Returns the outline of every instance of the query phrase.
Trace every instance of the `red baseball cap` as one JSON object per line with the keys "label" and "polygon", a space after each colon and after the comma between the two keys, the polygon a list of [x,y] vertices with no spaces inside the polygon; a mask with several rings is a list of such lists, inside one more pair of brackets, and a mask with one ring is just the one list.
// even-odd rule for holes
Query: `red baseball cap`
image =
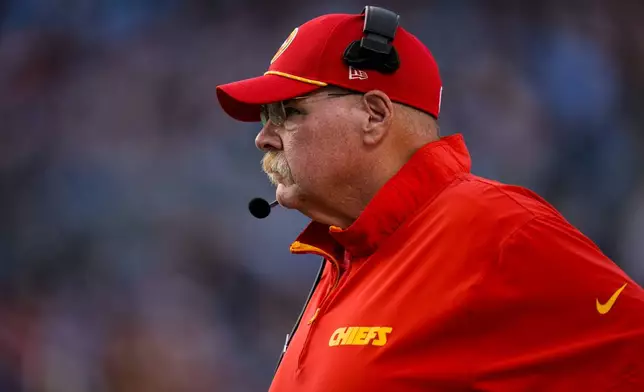
{"label": "red baseball cap", "polygon": [[260,122],[260,105],[287,100],[310,93],[324,86],[331,85],[359,92],[367,92],[375,89],[383,91],[395,102],[402,103],[438,117],[441,103],[442,85],[437,64],[428,48],[413,35],[399,26],[392,43],[398,54],[400,66],[395,73],[383,73],[373,70],[359,70],[345,64],[342,57],[348,45],[363,37],[364,14],[330,14],[315,18],[294,29],[277,51],[264,75],[218,86],[216,91],[218,100],[224,111],[233,118],[245,122]]}

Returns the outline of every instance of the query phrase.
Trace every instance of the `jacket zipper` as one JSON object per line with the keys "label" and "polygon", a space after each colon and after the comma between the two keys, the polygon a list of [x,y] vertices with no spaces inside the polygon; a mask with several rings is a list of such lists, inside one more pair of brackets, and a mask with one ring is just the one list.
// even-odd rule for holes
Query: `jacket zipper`
{"label": "jacket zipper", "polygon": [[308,322],[308,325],[312,325],[317,318],[321,308],[332,293],[338,286],[340,279],[340,266],[336,258],[319,248],[296,241],[290,246],[290,251],[295,254],[302,254],[307,253],[312,254],[316,254],[329,260],[334,265],[335,277],[334,283],[325,295],[311,318]]}
{"label": "jacket zipper", "polygon": [[326,303],[329,297],[335,290],[338,286],[340,279],[340,266],[338,261],[331,255],[319,248],[296,241],[291,246],[291,252],[297,254],[307,253],[320,255],[331,262],[334,267],[335,277],[333,285],[326,293],[311,317],[307,323],[309,326],[302,348],[298,356],[297,365],[297,372],[301,371],[301,365],[303,361],[303,356],[308,348],[310,337],[315,326],[313,325],[317,319],[320,313],[320,311]]}

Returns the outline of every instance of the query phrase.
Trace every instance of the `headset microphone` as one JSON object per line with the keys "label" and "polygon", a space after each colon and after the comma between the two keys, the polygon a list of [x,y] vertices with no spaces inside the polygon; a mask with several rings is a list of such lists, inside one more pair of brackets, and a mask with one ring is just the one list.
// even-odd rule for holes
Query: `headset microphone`
{"label": "headset microphone", "polygon": [[277,199],[270,203],[262,198],[253,198],[249,203],[248,207],[251,214],[255,217],[259,219],[266,218],[270,214],[272,207],[278,205]]}

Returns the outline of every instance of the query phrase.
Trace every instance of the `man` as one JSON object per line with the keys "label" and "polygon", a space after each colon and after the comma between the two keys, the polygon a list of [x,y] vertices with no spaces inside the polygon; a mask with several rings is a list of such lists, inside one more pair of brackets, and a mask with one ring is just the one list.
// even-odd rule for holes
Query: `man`
{"label": "man", "polygon": [[227,114],[240,121],[264,121],[255,143],[265,154],[262,166],[276,187],[277,202],[311,217],[312,222],[291,246],[291,252],[323,255],[324,267],[274,377],[270,392],[299,391],[644,391],[644,291],[550,205],[530,191],[471,175],[469,154],[460,134],[440,138],[438,125],[442,88],[437,65],[427,47],[397,24],[395,13],[369,6],[365,15],[324,15],[297,27],[278,50],[265,75],[217,87],[218,100]]}

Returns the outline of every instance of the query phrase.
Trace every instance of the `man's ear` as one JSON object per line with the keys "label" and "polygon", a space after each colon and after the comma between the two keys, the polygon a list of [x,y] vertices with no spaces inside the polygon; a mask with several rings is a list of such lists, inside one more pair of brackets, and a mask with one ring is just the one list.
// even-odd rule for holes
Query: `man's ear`
{"label": "man's ear", "polygon": [[369,116],[367,121],[364,126],[363,131],[363,143],[370,145],[377,145],[387,134],[393,121],[394,109],[393,103],[385,93],[379,90],[373,90],[364,94],[363,99],[363,103]]}

